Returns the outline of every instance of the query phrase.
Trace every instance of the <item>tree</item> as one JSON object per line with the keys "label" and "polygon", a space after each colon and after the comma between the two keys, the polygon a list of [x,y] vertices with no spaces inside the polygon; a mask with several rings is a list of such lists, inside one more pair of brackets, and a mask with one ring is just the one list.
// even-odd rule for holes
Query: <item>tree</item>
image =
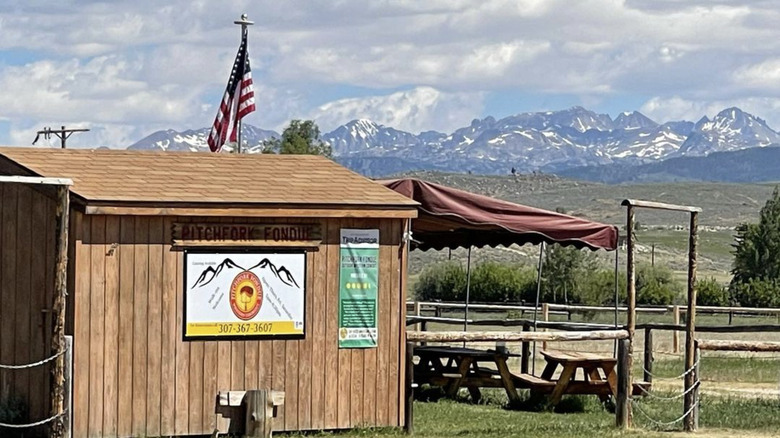
{"label": "tree", "polygon": [[263,142],[263,153],[291,154],[314,155],[321,155],[330,158],[332,157],[332,149],[330,145],[320,139],[320,132],[318,126],[311,120],[292,120],[289,126],[284,130],[280,140],[274,137]]}
{"label": "tree", "polygon": [[556,243],[545,246],[542,274],[543,300],[555,302],[560,298],[567,302],[570,296],[574,296],[573,291],[579,279],[595,268],[594,260],[591,254],[573,247],[564,247]]}
{"label": "tree", "polygon": [[734,249],[733,279],[731,284],[740,283],[747,283],[752,279],[772,281],[780,279],[780,193],[776,187],[773,192],[772,196],[761,210],[758,224],[744,223],[739,225],[736,230]]}

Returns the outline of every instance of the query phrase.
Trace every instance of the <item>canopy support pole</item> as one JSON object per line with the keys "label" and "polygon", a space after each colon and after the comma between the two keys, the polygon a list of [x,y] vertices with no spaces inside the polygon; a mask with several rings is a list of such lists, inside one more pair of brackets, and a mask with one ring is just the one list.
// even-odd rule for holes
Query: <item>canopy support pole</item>
{"label": "canopy support pole", "polygon": [[[537,330],[537,313],[539,305],[540,298],[541,284],[541,279],[543,263],[543,258],[545,247],[545,242],[541,242],[540,246],[540,250],[538,263],[537,280],[537,288],[536,295],[533,318],[533,322],[534,332],[538,331]],[[535,372],[536,346],[536,342],[534,340],[533,344],[532,365],[532,374],[536,373]]]}
{"label": "canopy support pole", "polygon": [[[467,256],[467,276],[466,295],[465,304],[464,327],[464,332],[468,331],[469,304],[470,296],[471,269],[471,256],[472,246],[469,246]],[[464,349],[465,347],[465,340],[464,342]]]}
{"label": "canopy support pole", "polygon": [[[618,327],[619,311],[619,244],[615,250],[615,258],[614,279],[615,283],[614,290],[614,323],[615,327]],[[613,350],[613,354],[616,358],[617,353],[618,343],[615,339]]]}

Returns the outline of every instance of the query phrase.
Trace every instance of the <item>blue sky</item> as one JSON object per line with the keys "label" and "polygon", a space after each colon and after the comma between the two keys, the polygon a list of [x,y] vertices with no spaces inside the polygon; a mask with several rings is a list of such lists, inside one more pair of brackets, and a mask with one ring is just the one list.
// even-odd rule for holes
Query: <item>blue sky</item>
{"label": "blue sky", "polygon": [[250,47],[258,110],[244,121],[263,128],[280,130],[293,118],[315,119],[324,132],[358,117],[413,132],[433,129],[448,132],[489,114],[497,118],[522,112],[557,110],[579,105],[615,116],[621,111],[639,110],[659,122],[712,116],[726,107],[737,106],[767,120],[772,127],[780,130],[780,1],[670,0],[523,0],[249,1],[151,1],[5,0],[0,9],[0,144],[27,145],[43,126],[89,127],[91,133],[73,135],[70,145],[124,147],[157,130],[199,128],[211,125],[239,40],[239,28],[231,23],[245,12],[257,24],[250,29]]}

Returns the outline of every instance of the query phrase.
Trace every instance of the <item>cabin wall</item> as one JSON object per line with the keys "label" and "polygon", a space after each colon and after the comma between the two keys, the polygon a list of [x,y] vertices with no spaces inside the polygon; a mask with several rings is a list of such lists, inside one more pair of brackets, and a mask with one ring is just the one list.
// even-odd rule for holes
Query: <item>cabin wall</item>
{"label": "cabin wall", "polygon": [[[0,365],[15,365],[31,363],[50,357],[52,324],[51,310],[54,287],[55,252],[55,202],[30,185],[0,182]],[[49,417],[50,364],[22,370],[0,370],[0,404],[6,403],[9,398],[20,399],[26,407],[26,418],[14,422],[32,422]],[[46,431],[40,428],[26,430],[24,436],[40,436]]]}
{"label": "cabin wall", "polygon": [[[286,404],[279,409],[275,427],[280,430],[337,429],[368,425],[397,426],[403,424],[403,345],[405,293],[401,293],[401,274],[405,256],[400,248],[403,220],[333,219],[324,220],[296,219],[141,217],[78,215],[75,231],[75,340],[74,437],[119,436],[203,435],[226,430],[227,421],[214,413],[217,391],[267,388],[286,391]],[[189,222],[293,223],[320,222],[324,241],[317,250],[307,253],[306,338],[301,340],[183,341],[183,252],[170,249],[172,223]],[[380,229],[379,347],[371,349],[338,349],[338,311],[339,229],[351,227]]]}

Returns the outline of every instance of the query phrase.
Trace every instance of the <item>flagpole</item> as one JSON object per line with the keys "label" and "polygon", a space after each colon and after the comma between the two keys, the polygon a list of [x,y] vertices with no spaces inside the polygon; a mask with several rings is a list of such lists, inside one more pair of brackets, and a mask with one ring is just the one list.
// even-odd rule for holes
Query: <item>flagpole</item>
{"label": "flagpole", "polygon": [[[248,15],[245,13],[241,15],[241,19],[234,21],[234,25],[235,24],[241,25],[241,37],[243,38],[244,34],[247,30],[247,26],[250,26],[254,24],[254,22],[248,20]],[[237,144],[237,153],[241,154],[242,134],[242,121],[240,118],[238,121]],[[248,53],[248,47],[247,50]],[[248,54],[247,57],[248,60]]]}

